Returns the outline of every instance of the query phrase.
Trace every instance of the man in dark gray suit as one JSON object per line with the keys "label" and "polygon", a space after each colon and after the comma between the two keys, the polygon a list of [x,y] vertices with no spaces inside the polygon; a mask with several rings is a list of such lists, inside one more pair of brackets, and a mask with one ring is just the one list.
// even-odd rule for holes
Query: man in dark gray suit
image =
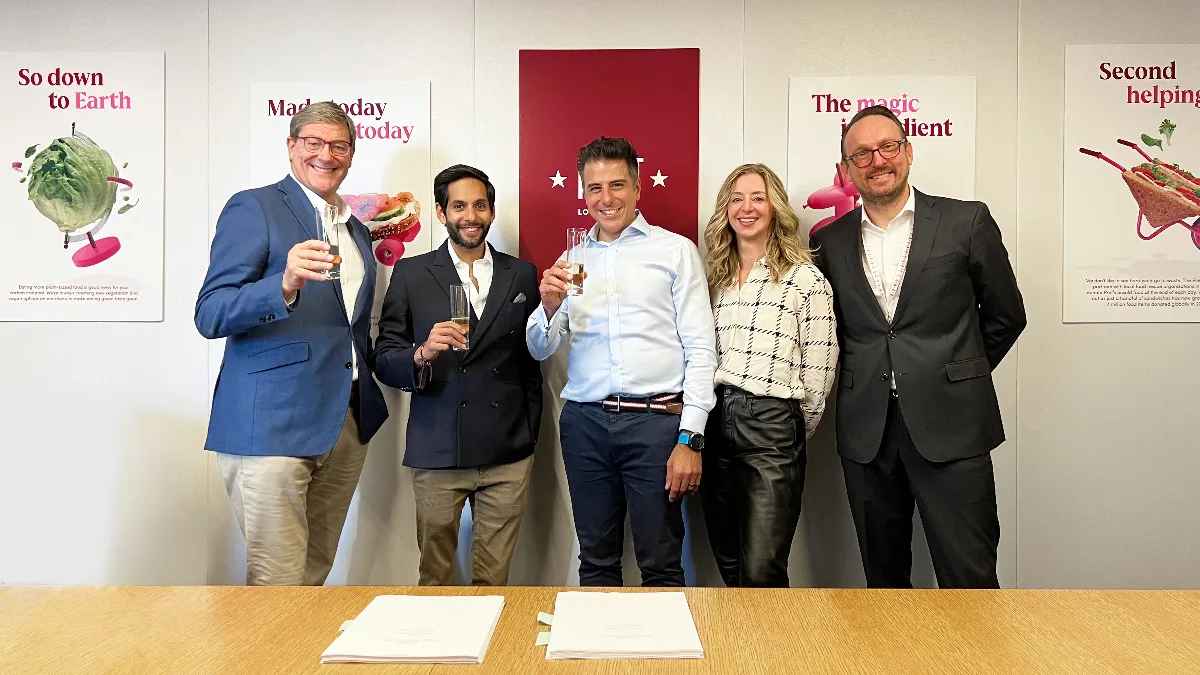
{"label": "man in dark gray suit", "polygon": [[991,374],[1026,325],[1023,303],[999,230],[986,205],[927,195],[912,189],[907,181],[914,152],[898,119],[887,107],[873,106],[856,113],[842,133],[842,156],[847,172],[862,196],[863,205],[811,235],[819,266],[832,285],[842,359],[837,396],[836,435],[868,587],[911,587],[911,523],[915,501],[925,528],[938,585],[943,588],[995,588],[999,527],[991,452],[1005,437]]}
{"label": "man in dark gray suit", "polygon": [[[505,585],[525,505],[542,407],[541,365],[528,354],[523,329],[539,298],[535,266],[495,250],[485,240],[495,216],[495,190],[485,172],[457,164],[440,172],[433,181],[437,215],[450,239],[434,251],[397,262],[383,304],[376,347],[375,372],[381,382],[412,393],[404,465],[412,469],[422,586],[453,584],[453,561],[458,541],[458,525],[464,502],[470,500],[473,515],[472,584]],[[450,286],[467,286],[471,305],[468,331],[451,321]]]}

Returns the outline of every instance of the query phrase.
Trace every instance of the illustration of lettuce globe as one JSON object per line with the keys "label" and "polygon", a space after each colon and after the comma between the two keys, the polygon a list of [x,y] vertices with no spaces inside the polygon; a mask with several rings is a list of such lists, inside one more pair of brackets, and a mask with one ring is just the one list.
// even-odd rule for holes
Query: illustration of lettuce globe
{"label": "illustration of lettuce globe", "polygon": [[94,223],[112,208],[115,202],[118,185],[108,177],[118,177],[117,168],[109,153],[88,139],[76,135],[57,139],[35,156],[29,170],[28,196],[40,213],[55,223],[60,231],[69,233]]}

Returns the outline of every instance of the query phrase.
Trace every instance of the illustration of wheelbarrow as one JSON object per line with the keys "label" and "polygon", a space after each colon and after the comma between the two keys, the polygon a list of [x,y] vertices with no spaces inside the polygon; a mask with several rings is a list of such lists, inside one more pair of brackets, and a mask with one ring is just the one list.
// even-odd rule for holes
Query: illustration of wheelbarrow
{"label": "illustration of wheelbarrow", "polygon": [[832,185],[811,193],[802,208],[821,209],[834,208],[834,215],[824,218],[813,225],[809,232],[809,237],[825,226],[851,211],[858,206],[859,192],[846,175],[843,164],[835,164],[835,173]]}
{"label": "illustration of wheelbarrow", "polygon": [[[1173,225],[1180,225],[1189,230],[1194,245],[1200,250],[1200,180],[1177,165],[1167,164],[1146,154],[1136,144],[1119,138],[1118,143],[1136,150],[1147,161],[1134,167],[1127,169],[1099,152],[1081,147],[1079,152],[1105,161],[1119,170],[1139,208],[1136,226],[1137,235],[1143,240],[1151,240]],[[1148,234],[1143,234],[1142,227],[1143,217],[1153,230]],[[1189,217],[1196,217],[1190,224],[1184,220]]]}

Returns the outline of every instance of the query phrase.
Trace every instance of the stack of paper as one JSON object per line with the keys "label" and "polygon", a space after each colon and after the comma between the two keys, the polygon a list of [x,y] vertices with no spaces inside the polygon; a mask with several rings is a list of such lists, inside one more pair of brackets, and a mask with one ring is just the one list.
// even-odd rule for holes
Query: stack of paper
{"label": "stack of paper", "polygon": [[345,629],[321,656],[322,663],[413,663],[420,662],[443,663],[482,663],[491,638],[500,617],[504,602],[503,596],[412,596],[386,595],[376,597]]}
{"label": "stack of paper", "polygon": [[690,658],[703,658],[703,650],[685,594],[681,592],[560,592],[557,596],[552,629],[546,659]]}

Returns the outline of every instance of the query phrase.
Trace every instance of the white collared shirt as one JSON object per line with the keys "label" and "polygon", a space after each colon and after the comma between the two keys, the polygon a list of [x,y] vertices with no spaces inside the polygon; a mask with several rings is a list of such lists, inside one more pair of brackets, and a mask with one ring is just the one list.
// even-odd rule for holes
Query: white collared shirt
{"label": "white collared shirt", "polygon": [[[448,241],[447,246],[449,254],[461,281],[468,289],[469,298],[477,319],[482,317],[492,281],[494,265],[490,245],[483,243],[484,253],[482,258],[471,263],[463,262],[457,255],[453,243]],[[478,286],[474,285],[471,280],[472,270]]]}
{"label": "white collared shirt", "polygon": [[740,287],[737,279],[715,294],[714,311],[717,334],[718,367],[715,380],[718,385],[728,384],[755,395],[795,400],[802,411],[807,436],[811,436],[824,412],[826,398],[832,388],[839,352],[831,286],[814,265],[794,265],[786,271],[778,283],[772,281],[770,270],[764,259],[758,259]]}
{"label": "white collared shirt", "polygon": [[862,208],[862,232],[864,272],[876,298],[889,323],[894,319],[912,239],[915,210],[915,191],[909,186],[909,196],[900,213],[892,219],[884,230],[871,222],[865,207]]}
{"label": "white collared shirt", "polygon": [[[342,259],[340,267],[340,280],[332,283],[340,283],[348,322],[352,324],[359,292],[365,277],[365,264],[347,224],[351,214],[350,208],[339,195],[337,205],[331,205],[297,180],[302,189],[313,205],[318,220],[329,233],[329,243],[338,247],[338,253]],[[352,337],[352,379],[358,380],[358,370],[357,355],[353,347]],[[308,282],[312,283],[329,283],[331,282]]]}
{"label": "white collared shirt", "polygon": [[687,238],[647,223],[640,213],[614,242],[597,241],[598,224],[591,229],[582,250],[586,276],[582,295],[568,296],[549,321],[541,304],[531,315],[526,326],[527,345],[534,359],[545,360],[566,343],[568,347],[568,379],[561,398],[578,402],[596,402],[612,395],[643,396],[682,392],[684,405],[679,428],[702,433],[715,400],[713,383],[716,366],[715,333],[704,268],[695,245]]}

